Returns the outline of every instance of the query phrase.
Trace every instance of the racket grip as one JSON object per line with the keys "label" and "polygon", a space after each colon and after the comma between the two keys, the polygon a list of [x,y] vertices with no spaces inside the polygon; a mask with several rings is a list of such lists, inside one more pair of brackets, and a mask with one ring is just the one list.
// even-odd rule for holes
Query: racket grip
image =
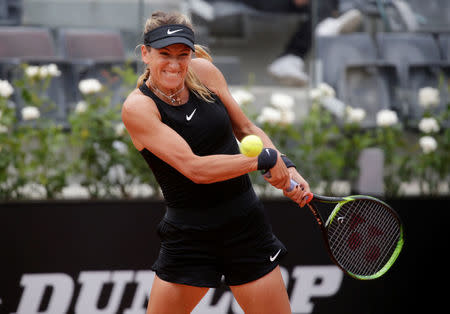
{"label": "racket grip", "polygon": [[[298,184],[295,180],[291,179],[290,180],[290,187],[287,189],[285,190],[288,192],[292,191]],[[270,171],[267,171],[262,175],[267,178],[271,178],[271,176]]]}
{"label": "racket grip", "polygon": [[[290,181],[290,187],[285,191],[289,192],[293,190],[298,184],[296,181],[291,178]],[[313,193],[309,192],[304,198],[307,202],[308,204],[313,198]],[[271,176],[270,171],[265,171],[267,172],[263,172],[263,176],[267,178],[271,178]]]}

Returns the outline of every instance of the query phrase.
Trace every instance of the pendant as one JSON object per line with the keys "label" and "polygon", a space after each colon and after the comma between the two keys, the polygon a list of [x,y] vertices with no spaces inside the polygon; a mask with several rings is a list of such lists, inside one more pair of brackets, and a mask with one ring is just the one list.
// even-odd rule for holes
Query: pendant
{"label": "pendant", "polygon": [[181,104],[181,98],[179,97],[177,98],[173,97],[172,96],[171,101],[173,105],[179,104],[177,105]]}

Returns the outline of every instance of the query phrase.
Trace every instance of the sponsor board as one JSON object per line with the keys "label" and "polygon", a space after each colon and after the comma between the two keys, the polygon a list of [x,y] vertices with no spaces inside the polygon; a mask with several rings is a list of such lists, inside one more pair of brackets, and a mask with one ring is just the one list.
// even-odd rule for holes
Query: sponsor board
{"label": "sponsor board", "polygon": [[[22,290],[17,309],[13,314],[27,314],[31,313],[52,314],[58,314],[72,312],[76,313],[103,314],[109,313],[144,314],[155,275],[153,271],[143,270],[139,271],[125,270],[115,271],[81,271],[76,279],[65,273],[47,273],[23,274],[20,283]],[[341,286],[343,274],[336,266],[328,266],[296,266],[290,273],[286,268],[281,267],[283,278],[286,285],[293,284],[290,296],[291,308],[294,313],[313,313],[315,299],[331,297],[337,293]],[[244,313],[232,295],[231,291],[223,288],[210,289],[192,313],[201,314]],[[134,286],[132,293],[125,294],[130,285]]]}

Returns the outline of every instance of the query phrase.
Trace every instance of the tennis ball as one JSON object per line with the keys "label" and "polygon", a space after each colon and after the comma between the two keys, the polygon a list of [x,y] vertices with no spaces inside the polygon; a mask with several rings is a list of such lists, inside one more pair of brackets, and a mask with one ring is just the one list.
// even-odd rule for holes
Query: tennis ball
{"label": "tennis ball", "polygon": [[242,139],[240,146],[240,150],[243,155],[250,157],[254,157],[258,156],[261,152],[263,148],[263,144],[261,139],[258,136],[254,135],[248,135]]}

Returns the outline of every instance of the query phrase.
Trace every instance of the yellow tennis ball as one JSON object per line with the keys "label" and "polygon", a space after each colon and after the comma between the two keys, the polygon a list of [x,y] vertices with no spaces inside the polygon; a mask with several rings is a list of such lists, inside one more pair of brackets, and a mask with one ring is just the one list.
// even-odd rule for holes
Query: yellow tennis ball
{"label": "yellow tennis ball", "polygon": [[240,150],[242,154],[249,157],[253,157],[258,156],[261,152],[263,148],[263,144],[261,139],[258,136],[254,135],[248,135],[242,139],[240,146]]}

